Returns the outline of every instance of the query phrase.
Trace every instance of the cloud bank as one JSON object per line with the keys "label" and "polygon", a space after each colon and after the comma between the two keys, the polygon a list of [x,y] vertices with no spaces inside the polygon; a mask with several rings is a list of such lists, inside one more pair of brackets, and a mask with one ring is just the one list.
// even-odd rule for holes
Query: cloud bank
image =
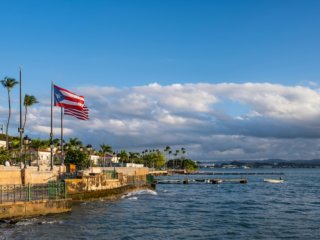
{"label": "cloud bank", "polygon": [[[245,83],[241,84],[229,83],[211,84],[207,83],[189,84],[176,84],[164,86],[154,83],[149,85],[124,88],[117,88],[101,86],[87,86],[71,90],[85,96],[86,104],[90,110],[90,121],[81,121],[65,116],[65,133],[67,137],[79,137],[86,143],[91,143],[97,147],[102,143],[107,143],[113,145],[114,149],[141,150],[148,148],[157,148],[162,149],[167,145],[177,149],[185,147],[189,156],[195,159],[204,160],[260,159],[271,158],[296,159],[310,159],[319,157],[320,147],[320,96],[316,85],[312,87],[298,86],[288,86],[266,83]],[[48,105],[39,105],[31,108],[28,123],[29,130],[32,135],[48,136],[50,120],[50,110]],[[59,109],[55,107],[55,132],[59,138]],[[5,104],[1,104],[0,109],[4,113]],[[47,98],[40,102],[49,102]]]}

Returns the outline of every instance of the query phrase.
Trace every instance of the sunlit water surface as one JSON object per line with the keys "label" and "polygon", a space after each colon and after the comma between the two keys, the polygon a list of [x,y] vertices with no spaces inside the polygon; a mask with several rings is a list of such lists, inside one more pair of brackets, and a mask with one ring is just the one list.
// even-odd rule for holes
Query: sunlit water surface
{"label": "sunlit water surface", "polygon": [[[263,183],[263,177],[276,178],[280,176],[247,175],[249,182],[245,184],[225,183],[217,185],[211,184],[158,184],[156,191],[146,190],[134,192],[114,201],[97,200],[75,204],[71,213],[34,218],[20,221],[15,224],[0,223],[0,239],[185,239],[320,239],[320,169],[300,169],[236,170],[225,170],[226,171],[271,172],[277,171],[284,172],[285,183],[277,184]],[[192,178],[213,178],[213,176],[192,176]],[[172,179],[185,176],[174,176]],[[223,176],[229,178],[238,176]]]}

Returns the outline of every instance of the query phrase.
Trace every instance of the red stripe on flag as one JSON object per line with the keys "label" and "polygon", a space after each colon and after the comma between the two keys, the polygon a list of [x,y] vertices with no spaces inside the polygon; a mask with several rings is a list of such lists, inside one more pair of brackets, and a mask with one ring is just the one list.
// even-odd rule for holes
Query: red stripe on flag
{"label": "red stripe on flag", "polygon": [[82,110],[84,105],[84,97],[82,96],[80,96],[68,90],[62,88],[58,86],[54,85],[54,106],[57,106],[67,108],[72,108]]}
{"label": "red stripe on flag", "polygon": [[69,109],[65,108],[64,110],[64,114],[67,115],[75,117],[81,120],[89,120],[89,113],[88,113],[89,111],[87,107],[85,106],[84,106],[83,110],[81,110],[70,108]]}

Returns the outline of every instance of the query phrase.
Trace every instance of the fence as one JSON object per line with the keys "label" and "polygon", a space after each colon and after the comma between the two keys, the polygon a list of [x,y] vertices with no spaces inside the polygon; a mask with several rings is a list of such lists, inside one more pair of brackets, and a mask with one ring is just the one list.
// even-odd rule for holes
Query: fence
{"label": "fence", "polygon": [[127,184],[130,185],[140,186],[153,183],[154,179],[152,175],[148,174],[150,175],[143,175],[131,176],[127,176]]}
{"label": "fence", "polygon": [[0,185],[0,203],[11,202],[16,202],[20,201],[24,202],[37,200],[60,199],[66,198],[66,192],[65,183],[61,182],[50,182],[47,184],[37,184],[31,185],[33,184],[23,185]]}
{"label": "fence", "polygon": [[103,175],[104,173],[107,177],[107,179],[118,179],[118,174],[115,170],[109,171],[111,170],[103,170]]}

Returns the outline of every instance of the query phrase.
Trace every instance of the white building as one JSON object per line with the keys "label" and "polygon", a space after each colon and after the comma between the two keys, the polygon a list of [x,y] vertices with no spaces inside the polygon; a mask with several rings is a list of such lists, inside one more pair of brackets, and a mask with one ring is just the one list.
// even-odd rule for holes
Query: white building
{"label": "white building", "polygon": [[95,166],[100,164],[100,160],[99,162],[100,159],[100,156],[98,155],[90,155],[90,160],[94,166]]}
{"label": "white building", "polygon": [[129,163],[125,163],[126,168],[127,167],[136,168],[142,168],[145,166],[143,164]]}
{"label": "white building", "polygon": [[[51,151],[47,150],[37,150],[39,151],[34,151],[30,153],[34,156],[32,161],[32,165],[38,165],[38,162],[39,164],[40,165],[44,165],[48,166],[50,165],[51,155]],[[39,159],[39,162],[38,161]]]}
{"label": "white building", "polygon": [[92,162],[93,166],[105,165],[109,165],[111,163],[119,163],[119,160],[120,158],[109,153],[107,153],[106,152],[105,157],[100,157],[102,156],[96,155],[94,154],[90,155],[90,161]]}
{"label": "white building", "polygon": [[6,148],[6,141],[0,140],[0,149],[1,147]]}

